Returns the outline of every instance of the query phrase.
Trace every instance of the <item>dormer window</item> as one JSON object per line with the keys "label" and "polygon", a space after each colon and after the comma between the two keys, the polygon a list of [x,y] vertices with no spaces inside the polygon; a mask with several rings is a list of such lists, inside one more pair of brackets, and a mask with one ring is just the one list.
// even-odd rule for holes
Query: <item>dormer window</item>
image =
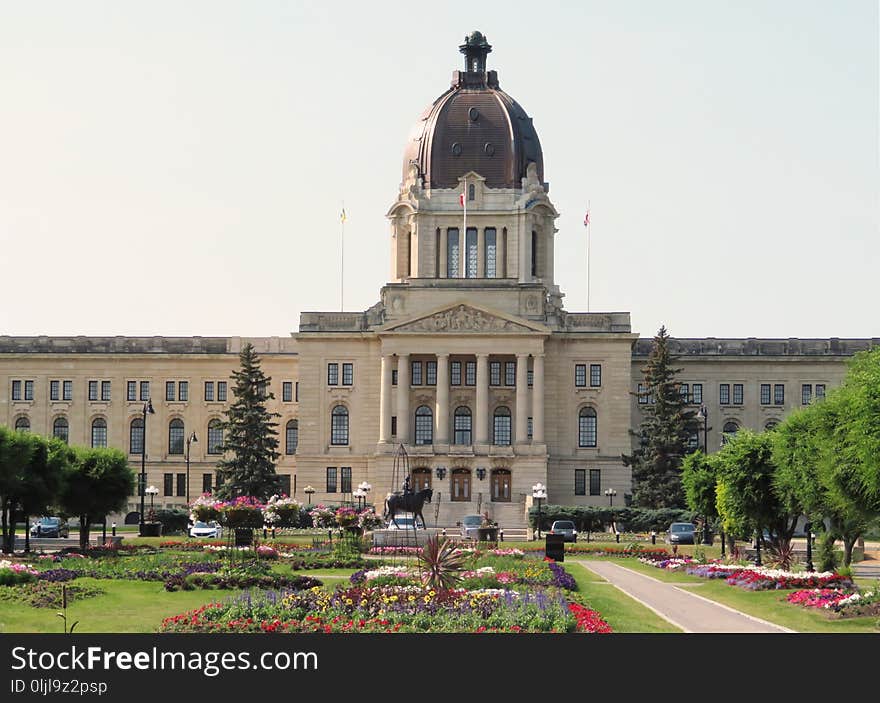
{"label": "dormer window", "polygon": [[472,183],[468,185],[468,200],[470,201],[474,201],[475,199],[475,185]]}

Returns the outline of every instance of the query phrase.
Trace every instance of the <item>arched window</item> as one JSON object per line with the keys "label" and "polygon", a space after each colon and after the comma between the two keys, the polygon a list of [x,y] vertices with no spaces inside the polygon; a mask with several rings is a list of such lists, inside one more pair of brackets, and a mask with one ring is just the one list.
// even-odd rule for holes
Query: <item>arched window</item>
{"label": "arched window", "polygon": [[348,445],[349,441],[349,413],[347,408],[342,405],[338,405],[333,408],[331,415],[331,445]]}
{"label": "arched window", "polygon": [[470,501],[471,493],[471,472],[467,469],[453,469],[451,476],[451,484],[450,488],[452,501],[461,501],[465,502]]}
{"label": "arched window", "polygon": [[69,441],[69,423],[66,417],[59,417],[54,420],[53,427],[53,437],[60,439],[66,443]]}
{"label": "arched window", "polygon": [[491,500],[495,502],[511,502],[511,474],[510,470],[504,469],[497,469],[492,471],[491,480]]}
{"label": "arched window", "polygon": [[770,419],[772,420],[767,421],[765,425],[765,430],[772,430],[776,428],[779,424],[779,421],[775,419]]}
{"label": "arched window", "polygon": [[472,184],[468,184],[468,200],[470,201],[474,201],[475,199],[475,184],[471,183]]}
{"label": "arched window", "polygon": [[580,410],[578,421],[578,447],[597,447],[597,413],[593,408],[585,407]]}
{"label": "arched window", "polygon": [[428,445],[433,443],[433,414],[431,410],[428,406],[422,405],[415,411],[415,445]]}
{"label": "arched window", "polygon": [[169,434],[168,453],[171,455],[182,455],[184,452],[184,424],[183,420],[176,418],[169,423]]}
{"label": "arched window", "polygon": [[430,468],[417,468],[412,470],[412,485],[415,492],[426,489],[431,488],[432,484],[432,477]]}
{"label": "arched window", "polygon": [[470,409],[465,406],[459,406],[454,413],[454,439],[453,443],[457,445],[468,445],[472,444],[472,417]]}
{"label": "arched window", "polygon": [[29,418],[25,416],[23,416],[16,419],[15,426],[15,430],[23,432],[29,432],[31,426]]}
{"label": "arched window", "polygon": [[208,423],[208,430],[207,434],[208,438],[207,449],[208,454],[222,454],[223,432],[221,421],[214,419]]}
{"label": "arched window", "polygon": [[493,444],[498,445],[511,445],[511,414],[510,409],[504,406],[499,406],[494,413],[493,436]]}
{"label": "arched window", "polygon": [[143,450],[144,432],[144,423],[143,418],[139,417],[133,419],[130,425],[130,454],[142,454]]}
{"label": "arched window", "polygon": [[298,442],[298,420],[290,420],[286,426],[286,443],[285,450],[286,454],[291,455],[296,453]]}
{"label": "arched window", "polygon": [[722,436],[721,441],[722,445],[726,444],[729,440],[731,436],[736,434],[740,428],[737,422],[733,421],[728,421],[724,423],[722,430]]}
{"label": "arched window", "polygon": [[107,423],[105,419],[100,417],[94,419],[91,426],[91,447],[107,447]]}

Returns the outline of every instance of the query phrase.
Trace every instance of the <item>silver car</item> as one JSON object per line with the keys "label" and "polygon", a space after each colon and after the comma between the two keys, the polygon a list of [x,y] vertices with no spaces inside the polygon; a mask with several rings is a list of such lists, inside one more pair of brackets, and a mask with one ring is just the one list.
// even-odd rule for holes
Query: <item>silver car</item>
{"label": "silver car", "polygon": [[577,542],[577,533],[575,525],[572,521],[563,520],[553,521],[548,534],[558,535],[562,535],[564,542]]}

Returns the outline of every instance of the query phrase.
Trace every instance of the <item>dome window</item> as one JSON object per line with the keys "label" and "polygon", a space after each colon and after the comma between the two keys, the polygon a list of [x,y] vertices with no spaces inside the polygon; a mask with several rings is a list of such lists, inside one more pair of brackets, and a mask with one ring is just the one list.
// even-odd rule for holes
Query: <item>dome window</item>
{"label": "dome window", "polygon": [[462,148],[460,143],[456,142],[452,144],[451,151],[454,156],[460,156],[462,152]]}
{"label": "dome window", "polygon": [[487,142],[484,146],[484,151],[487,156],[492,157],[495,153],[495,148],[493,144]]}
{"label": "dome window", "polygon": [[475,107],[469,107],[468,115],[470,120],[474,122],[478,121],[479,115],[479,110]]}

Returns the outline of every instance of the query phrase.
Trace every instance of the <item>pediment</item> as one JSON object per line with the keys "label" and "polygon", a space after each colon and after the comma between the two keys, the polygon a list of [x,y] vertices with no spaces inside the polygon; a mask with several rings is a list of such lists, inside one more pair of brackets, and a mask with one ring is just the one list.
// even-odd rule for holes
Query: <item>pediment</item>
{"label": "pediment", "polygon": [[542,325],[519,318],[515,318],[499,312],[464,303],[459,303],[433,312],[390,325],[381,332],[424,333],[432,334],[443,333],[460,334],[479,333],[505,333],[522,334],[549,333],[548,329]]}

